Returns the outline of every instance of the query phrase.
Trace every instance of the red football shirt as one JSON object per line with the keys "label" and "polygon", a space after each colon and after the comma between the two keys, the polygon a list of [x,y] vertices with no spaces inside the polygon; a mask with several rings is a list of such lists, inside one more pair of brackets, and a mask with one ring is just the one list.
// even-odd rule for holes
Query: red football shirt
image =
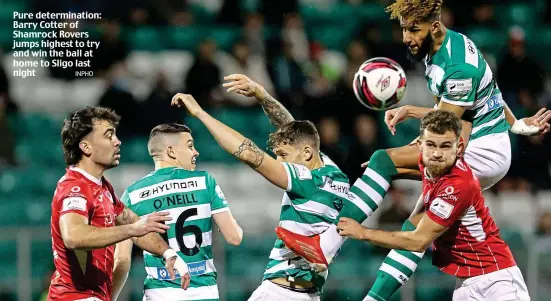
{"label": "red football shirt", "polygon": [[435,222],[443,226],[448,227],[447,231],[434,241],[433,264],[445,273],[460,277],[471,277],[489,273],[517,265],[508,246],[499,236],[499,231],[484,202],[479,181],[463,159],[458,159],[450,173],[440,178],[432,179],[427,176],[421,160],[419,164],[423,177],[423,188],[424,206],[428,217]]}
{"label": "red football shirt", "polygon": [[87,251],[74,251],[65,247],[61,234],[59,224],[60,217],[67,213],[74,213],[82,215],[88,218],[88,223],[93,226],[103,228],[115,226],[115,217],[123,212],[124,206],[116,196],[110,183],[104,178],[98,179],[78,168],[70,167],[58,183],[52,203],[51,231],[55,269],[49,289],[48,300],[75,300],[93,297],[106,301],[111,299],[114,258],[114,245],[104,248]]}

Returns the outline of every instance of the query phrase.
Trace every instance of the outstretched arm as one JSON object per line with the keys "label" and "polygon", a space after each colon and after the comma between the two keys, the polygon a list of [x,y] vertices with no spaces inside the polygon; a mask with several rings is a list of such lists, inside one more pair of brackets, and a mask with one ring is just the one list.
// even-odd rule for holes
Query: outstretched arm
{"label": "outstretched arm", "polygon": [[404,250],[415,252],[424,252],[430,245],[436,239],[445,232],[448,228],[440,225],[432,220],[424,214],[417,227],[414,231],[400,231],[392,232],[366,228],[362,226],[357,222],[348,218],[341,218],[337,226],[341,236],[347,236],[355,239],[367,241],[385,248]]}
{"label": "outstretched arm", "polygon": [[290,112],[278,101],[267,92],[262,85],[255,82],[246,76],[241,74],[234,74],[224,77],[225,80],[229,80],[231,82],[224,83],[223,86],[228,88],[227,92],[236,92],[236,93],[250,97],[255,97],[261,105],[266,115],[274,126],[278,128],[294,120],[294,119]]}
{"label": "outstretched arm", "polygon": [[172,98],[172,106],[185,106],[190,114],[200,120],[206,127],[218,143],[223,149],[251,167],[275,185],[283,189],[287,189],[288,183],[287,173],[284,166],[268,155],[257,146],[253,142],[236,131],[217,120],[204,111],[202,109],[191,95],[178,93]]}

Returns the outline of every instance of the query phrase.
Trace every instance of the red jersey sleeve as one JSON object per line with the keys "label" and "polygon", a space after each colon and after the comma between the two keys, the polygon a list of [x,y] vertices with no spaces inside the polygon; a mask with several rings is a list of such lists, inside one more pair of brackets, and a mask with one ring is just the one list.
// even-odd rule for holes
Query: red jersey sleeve
{"label": "red jersey sleeve", "polygon": [[472,194],[469,185],[470,181],[457,177],[453,177],[443,182],[435,192],[428,209],[426,213],[429,218],[440,225],[446,227],[451,227],[463,214],[472,203]]}
{"label": "red jersey sleeve", "polygon": [[88,185],[77,183],[73,185],[67,185],[66,189],[60,192],[59,201],[57,205],[59,212],[60,217],[67,213],[76,213],[83,216],[88,217],[93,208],[92,193]]}

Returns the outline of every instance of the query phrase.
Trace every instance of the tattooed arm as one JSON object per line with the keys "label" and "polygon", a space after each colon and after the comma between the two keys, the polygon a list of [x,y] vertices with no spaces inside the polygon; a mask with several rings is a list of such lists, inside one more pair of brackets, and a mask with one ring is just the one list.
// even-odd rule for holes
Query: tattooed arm
{"label": "tattooed arm", "polygon": [[278,101],[269,94],[265,89],[261,87],[263,92],[264,96],[258,99],[266,115],[269,119],[272,124],[277,128],[279,128],[284,125],[294,120],[294,118],[288,110]]}
{"label": "tattooed arm", "polygon": [[257,146],[253,142],[236,131],[217,120],[201,109],[195,100],[191,95],[181,94],[177,94],[172,101],[172,105],[181,106],[185,106],[190,114],[200,120],[210,132],[221,147],[227,152],[234,155],[237,159],[248,165],[259,173],[275,185],[283,189],[287,189],[288,183],[288,177],[284,166],[273,158],[268,155]]}
{"label": "tattooed arm", "polygon": [[255,82],[246,76],[241,74],[233,74],[223,78],[230,81],[222,86],[229,88],[228,92],[236,91],[236,93],[251,97],[256,97],[270,121],[277,129],[289,122],[294,121],[294,119],[290,112],[278,101],[267,92],[262,85]]}

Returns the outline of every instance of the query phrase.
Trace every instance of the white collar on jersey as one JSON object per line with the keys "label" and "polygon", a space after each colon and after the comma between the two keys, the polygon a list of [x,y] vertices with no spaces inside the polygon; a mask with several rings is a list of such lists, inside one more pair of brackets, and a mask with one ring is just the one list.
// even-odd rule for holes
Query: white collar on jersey
{"label": "white collar on jersey", "polygon": [[86,178],[95,183],[99,185],[102,185],[102,183],[101,179],[99,179],[93,176],[84,170],[74,166],[70,166],[69,168],[70,170],[78,172],[85,176]]}

